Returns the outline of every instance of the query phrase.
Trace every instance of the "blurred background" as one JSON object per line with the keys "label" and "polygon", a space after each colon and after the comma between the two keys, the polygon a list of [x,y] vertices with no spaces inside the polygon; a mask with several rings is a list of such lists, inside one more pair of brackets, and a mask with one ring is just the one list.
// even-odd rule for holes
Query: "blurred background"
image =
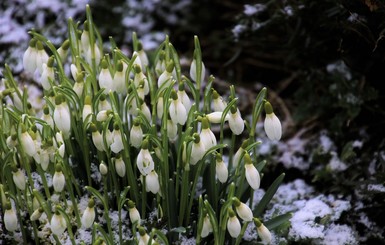
{"label": "blurred background", "polygon": [[29,38],[28,31],[33,28],[42,33],[58,46],[66,39],[67,21],[69,17],[81,22],[85,20],[85,4],[90,4],[96,24],[108,48],[108,39],[111,35],[122,49],[130,50],[133,30],[137,33],[149,55],[168,34],[172,43],[186,60],[191,60],[194,46],[193,36],[197,35],[200,39],[204,61],[209,73],[217,77],[215,87],[225,97],[229,84],[236,84],[241,102],[240,106],[244,115],[248,114],[256,94],[265,85],[269,90],[268,97],[275,109],[276,114],[283,120],[284,133],[282,142],[262,144],[260,151],[261,156],[269,159],[269,166],[265,176],[265,185],[269,186],[279,172],[287,172],[286,181],[302,179],[319,193],[334,195],[349,200],[354,211],[344,213],[338,222],[353,227],[358,237],[367,244],[384,244],[385,190],[385,105],[383,88],[385,73],[385,2],[378,0],[326,0],[322,1],[300,0],[241,1],[221,0],[101,0],[97,1],[77,0],[8,0],[0,2],[0,68],[6,63],[23,79],[21,57],[27,47]]}

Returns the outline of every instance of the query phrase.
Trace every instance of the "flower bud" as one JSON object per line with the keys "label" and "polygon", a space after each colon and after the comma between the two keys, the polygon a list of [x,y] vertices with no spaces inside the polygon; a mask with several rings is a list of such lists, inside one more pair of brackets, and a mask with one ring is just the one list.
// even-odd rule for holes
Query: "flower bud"
{"label": "flower bud", "polygon": [[[206,115],[206,116],[208,119],[210,123],[221,123],[221,120],[223,112],[221,111],[216,111],[218,112],[213,112],[209,114]],[[230,117],[228,114],[225,117],[225,121],[228,121]]]}
{"label": "flower bud", "polygon": [[8,201],[5,206],[4,217],[4,224],[7,231],[14,232],[17,228],[18,224],[17,217],[15,210],[12,207],[11,203]]}
{"label": "flower bud", "polygon": [[221,154],[217,153],[216,158],[216,175],[218,179],[221,183],[225,183],[227,181],[228,177],[228,170],[222,158]]}
{"label": "flower bud", "polygon": [[169,110],[169,114],[172,121],[176,124],[184,125],[187,119],[187,114],[186,109],[183,105],[180,99],[179,99],[175,90],[172,90],[171,95],[172,100],[170,104]]}
{"label": "flower bud", "polygon": [[65,219],[59,211],[55,211],[55,212],[52,216],[50,223],[52,233],[60,237],[63,233],[67,227],[67,224]]}
{"label": "flower bud", "polygon": [[108,168],[104,162],[102,162],[99,166],[99,172],[102,173],[100,174],[104,176],[107,175],[108,171]]}
{"label": "flower bud", "polygon": [[238,237],[241,231],[241,225],[233,210],[230,207],[229,212],[229,217],[227,223],[227,229],[232,238],[236,238]]}
{"label": "flower bud", "polygon": [[[194,58],[191,64],[190,69],[190,76],[192,80],[196,82],[197,81],[197,77],[198,69],[196,62],[196,59]],[[206,71],[205,70],[205,66],[203,62],[201,62],[201,77],[200,81],[203,81],[205,76]]]}
{"label": "flower bud", "polygon": [[245,154],[244,158],[245,160],[245,174],[248,184],[249,182],[250,187],[256,190],[260,187],[260,175],[258,171],[255,167],[251,161],[249,154]]}
{"label": "flower bud", "polygon": [[194,137],[194,141],[192,145],[190,160],[190,164],[195,165],[198,161],[202,159],[206,151],[205,146],[196,132],[193,136]]}
{"label": "flower bud", "polygon": [[44,63],[48,63],[49,56],[48,55],[44,49],[44,48],[43,44],[39,41],[37,41],[36,45],[37,49],[36,60],[36,68],[39,72],[41,75],[43,71],[43,65]]}
{"label": "flower bud", "polygon": [[30,217],[31,222],[32,221],[36,221],[36,220],[40,219],[40,218],[44,212],[44,209],[41,207],[40,207],[36,209],[35,210]]}
{"label": "flower bud", "polygon": [[238,215],[242,220],[247,221],[252,221],[253,218],[253,214],[250,208],[244,203],[240,202],[238,198],[234,197],[233,198],[233,203],[236,209],[236,211]]}
{"label": "flower bud", "polygon": [[62,168],[60,164],[56,164],[55,171],[55,173],[53,177],[53,185],[55,192],[62,192],[65,186],[65,177],[62,171]]}
{"label": "flower bud", "polygon": [[273,109],[270,103],[269,102],[265,102],[264,107],[265,107],[266,117],[264,123],[264,127],[266,134],[270,140],[280,140],[280,139],[282,135],[282,128],[280,120],[278,118],[273,111]]}
{"label": "flower bud", "polygon": [[206,150],[210,149],[212,147],[217,145],[217,141],[215,136],[213,132],[211,130],[209,126],[209,122],[207,118],[203,116],[202,121],[202,129],[200,134],[200,138],[203,143],[205,146]]}
{"label": "flower bud", "polygon": [[203,238],[207,237],[213,230],[213,228],[210,220],[208,215],[207,213],[205,217],[204,217],[202,229],[201,236]]}
{"label": "flower bud", "polygon": [[141,221],[140,213],[139,212],[135,206],[135,203],[133,201],[129,200],[128,202],[129,214],[130,219],[132,224],[135,224],[140,225]]}
{"label": "flower bud", "polygon": [[23,149],[26,154],[31,157],[35,155],[37,151],[36,148],[35,144],[30,134],[24,129],[23,127],[20,139],[21,142],[20,142]]}
{"label": "flower bud", "polygon": [[157,194],[160,190],[159,179],[157,174],[153,169],[146,177],[146,189],[147,191],[151,191],[153,194]]}
{"label": "flower bud", "polygon": [[257,231],[259,236],[264,243],[269,244],[271,243],[272,237],[271,232],[266,228],[264,224],[259,221],[259,219],[255,218],[253,219],[256,227],[257,227]]}
{"label": "flower bud", "polygon": [[95,207],[95,202],[93,198],[90,198],[88,205],[85,210],[83,214],[81,219],[82,227],[88,229],[86,228],[90,228],[93,224],[95,219],[95,212],[94,205]]}
{"label": "flower bud", "polygon": [[20,190],[24,191],[26,186],[26,182],[25,175],[20,169],[15,166],[12,172],[13,176],[13,180],[15,184]]}
{"label": "flower bud", "polygon": [[35,72],[36,68],[36,58],[37,54],[36,43],[37,42],[34,38],[30,40],[29,45],[23,56],[23,66],[25,71],[32,74]]}
{"label": "flower bud", "polygon": [[126,167],[124,162],[121,156],[118,156],[115,160],[115,168],[116,172],[120,177],[124,177],[126,173]]}
{"label": "flower bud", "polygon": [[63,132],[64,136],[67,137],[70,135],[71,129],[71,120],[70,111],[67,104],[64,100],[64,96],[60,94],[56,96],[55,100],[55,104],[56,104],[53,116],[54,121],[56,126],[59,130]]}
{"label": "flower bud", "polygon": [[138,119],[134,119],[134,123],[130,131],[130,143],[133,147],[137,148],[141,147],[143,138],[143,133],[142,129],[140,125],[140,121]]}
{"label": "flower bud", "polygon": [[234,107],[232,107],[230,111],[230,115],[228,121],[229,121],[229,125],[231,130],[235,135],[239,135],[243,132],[244,128],[244,122],[239,111],[239,109],[237,109]]}
{"label": "flower bud", "polygon": [[101,89],[103,88],[105,89],[103,93],[106,94],[107,94],[111,91],[115,91],[113,89],[113,79],[111,74],[109,70],[107,61],[104,58],[102,61],[102,68],[99,75],[99,85]]}
{"label": "flower bud", "polygon": [[141,174],[145,176],[151,173],[154,169],[154,162],[148,149],[148,143],[149,143],[147,139],[145,139],[142,144],[142,147],[137,157],[136,163],[139,170]]}
{"label": "flower bud", "polygon": [[117,154],[117,153],[121,152],[124,148],[123,142],[122,140],[122,136],[121,132],[119,128],[119,125],[115,123],[114,126],[114,130],[112,134],[113,143],[110,145],[111,151]]}

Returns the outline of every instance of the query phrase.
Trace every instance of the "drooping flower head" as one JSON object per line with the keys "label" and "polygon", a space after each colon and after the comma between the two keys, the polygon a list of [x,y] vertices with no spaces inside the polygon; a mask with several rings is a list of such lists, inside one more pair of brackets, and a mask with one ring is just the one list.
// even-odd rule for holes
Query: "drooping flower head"
{"label": "drooping flower head", "polygon": [[136,160],[137,166],[141,174],[145,176],[151,173],[152,170],[154,170],[154,162],[148,148],[149,146],[149,144],[148,139],[143,140],[143,141],[141,149],[137,157],[137,162]]}
{"label": "drooping flower head", "polygon": [[232,238],[236,238],[238,237],[241,231],[241,225],[233,210],[230,208],[229,207],[228,213],[229,217],[227,223],[227,229]]}
{"label": "drooping flower head", "polygon": [[218,179],[221,183],[225,183],[227,181],[228,177],[228,170],[222,158],[222,155],[219,153],[217,153],[216,156],[216,175]]}
{"label": "drooping flower head", "polygon": [[267,100],[264,105],[266,116],[264,123],[264,127],[266,134],[267,135],[269,139],[274,140],[280,140],[280,139],[282,135],[282,128],[280,120],[278,118],[273,111],[273,109],[271,105]]}
{"label": "drooping flower head", "polygon": [[256,190],[260,187],[260,175],[258,171],[255,167],[251,160],[250,155],[247,153],[246,152],[244,156],[245,164],[245,174],[248,184],[249,182],[250,187]]}
{"label": "drooping flower head", "polygon": [[176,124],[184,125],[186,122],[187,118],[187,114],[186,109],[183,105],[181,99],[180,99],[174,89],[173,91],[172,89],[170,97],[172,98],[169,109],[169,113],[172,121]]}
{"label": "drooping flower head", "polygon": [[233,198],[233,203],[235,207],[237,213],[240,218],[244,221],[252,221],[253,217],[253,214],[251,210],[246,204],[241,202],[238,198],[234,197]]}
{"label": "drooping flower head", "polygon": [[82,227],[86,228],[86,229],[91,227],[93,225],[95,218],[96,215],[94,205],[95,207],[95,202],[93,198],[90,198],[88,202],[88,204],[81,218]]}

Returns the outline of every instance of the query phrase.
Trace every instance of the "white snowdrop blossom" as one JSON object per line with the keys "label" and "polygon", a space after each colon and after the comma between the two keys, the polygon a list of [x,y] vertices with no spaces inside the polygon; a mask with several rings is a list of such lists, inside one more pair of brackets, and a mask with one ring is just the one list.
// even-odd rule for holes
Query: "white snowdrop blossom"
{"label": "white snowdrop blossom", "polygon": [[216,156],[216,175],[218,179],[221,183],[225,183],[227,181],[228,177],[228,170],[222,158],[221,154],[218,153]]}
{"label": "white snowdrop blossom", "polygon": [[167,122],[167,135],[169,139],[169,140],[174,141],[176,139],[178,131],[177,124],[176,124],[170,119],[168,119]]}
{"label": "white snowdrop blossom", "polygon": [[51,88],[51,83],[53,83],[55,78],[53,66],[54,59],[53,56],[49,58],[47,63],[43,63],[42,66],[42,73],[40,78],[40,82],[44,90],[50,90]]}
{"label": "white snowdrop blossom", "polygon": [[169,107],[169,114],[172,121],[176,124],[184,125],[186,122],[187,118],[187,114],[186,109],[183,105],[180,99],[179,99],[175,90],[172,90],[171,95],[172,100]]}
{"label": "white snowdrop blossom", "polygon": [[128,202],[129,216],[132,224],[136,224],[135,223],[140,226],[141,220],[140,214],[136,207],[134,202],[130,200]]}
{"label": "white snowdrop blossom", "polygon": [[87,95],[85,98],[85,101],[82,112],[82,118],[83,122],[85,122],[88,116],[90,118],[89,116],[92,115],[93,112],[91,103],[92,101],[91,102],[91,97]]}
{"label": "white snowdrop blossom", "polygon": [[101,65],[102,68],[99,74],[98,81],[99,79],[99,85],[101,89],[103,88],[105,89],[103,93],[106,94],[107,94],[111,91],[115,91],[113,89],[113,79],[111,74],[109,70],[107,61],[104,59],[103,58]]}
{"label": "white snowdrop blossom", "polygon": [[63,132],[64,136],[67,137],[70,135],[71,127],[71,118],[69,109],[67,104],[64,100],[64,96],[60,94],[56,96],[55,101],[55,107],[53,117],[55,124],[58,129]]}
{"label": "white snowdrop blossom", "polygon": [[104,176],[107,175],[108,171],[108,168],[104,162],[103,163],[103,160],[99,166],[99,172],[102,173],[100,174]]}
{"label": "white snowdrop blossom", "polygon": [[55,168],[55,172],[52,181],[53,187],[55,191],[59,193],[63,191],[65,186],[66,180],[65,182],[65,177],[62,171],[62,168],[60,164],[57,164]]}
{"label": "white snowdrop blossom", "polygon": [[117,153],[121,152],[124,148],[123,142],[122,139],[122,135],[118,125],[116,124],[114,124],[114,131],[112,132],[112,136],[113,142],[110,146],[112,152]]}
{"label": "white snowdrop blossom", "polygon": [[231,237],[236,238],[238,237],[241,231],[241,226],[240,222],[236,216],[233,210],[231,208],[229,211],[229,217],[227,223],[227,229]]}
{"label": "white snowdrop blossom", "polygon": [[[174,64],[171,60],[170,62],[166,68],[159,77],[157,82],[158,86],[158,88],[165,87],[167,87],[172,83],[173,77],[172,73],[174,69]],[[166,85],[163,85],[164,84]]]}
{"label": "white snowdrop blossom", "polygon": [[116,71],[113,78],[113,91],[115,91],[119,94],[127,95],[126,77],[125,74],[126,70],[124,69],[124,65],[122,61],[120,60],[119,60],[116,67]]}
{"label": "white snowdrop blossom", "polygon": [[17,187],[18,188],[23,191],[25,190],[26,184],[25,174],[20,169],[15,167],[12,172],[14,182]]}
{"label": "white snowdrop blossom", "polygon": [[146,182],[146,189],[147,191],[151,191],[153,194],[157,194],[160,190],[159,180],[158,175],[155,171],[156,170],[152,170],[145,178]]}
{"label": "white snowdrop blossom", "polygon": [[43,71],[43,64],[46,63],[47,65],[49,57],[45,50],[44,49],[43,44],[39,41],[37,41],[36,45],[37,49],[36,60],[36,68],[39,72],[41,75]]}
{"label": "white snowdrop blossom", "polygon": [[205,217],[204,217],[202,229],[201,233],[201,237],[204,238],[208,236],[213,230],[213,228],[209,218],[209,216],[207,213]]}
{"label": "white snowdrop blossom", "polygon": [[253,217],[253,214],[249,206],[248,206],[244,203],[240,202],[239,198],[233,197],[233,203],[235,207],[237,213],[240,218],[244,221],[252,221]]}
{"label": "white snowdrop blossom", "polygon": [[81,73],[80,72],[77,76],[74,84],[73,87],[74,92],[76,93],[79,98],[82,98],[82,96],[84,88],[84,75]]}
{"label": "white snowdrop blossom", "polygon": [[116,172],[120,177],[124,177],[126,174],[126,168],[125,163],[122,158],[123,157],[119,156],[115,159],[115,168]]}
{"label": "white snowdrop blossom", "polygon": [[24,152],[29,156],[32,157],[36,154],[37,150],[34,142],[31,136],[24,128],[20,137],[20,142]]}
{"label": "white snowdrop blossom", "polygon": [[94,57],[95,59],[95,65],[98,67],[101,59],[101,53],[99,49],[99,47],[95,42],[94,47],[94,55],[93,57],[92,52],[91,46],[88,48],[85,54],[85,58],[88,64],[92,64],[92,58]]}
{"label": "white snowdrop blossom", "polygon": [[90,128],[92,133],[91,134],[92,140],[95,146],[99,151],[103,151],[105,150],[104,147],[103,137],[102,135],[97,128],[96,125],[92,124],[91,124]]}
{"label": "white snowdrop blossom", "polygon": [[8,201],[5,206],[4,217],[3,219],[6,230],[10,231],[8,232],[13,232],[17,230],[18,226],[18,222],[16,213],[10,202]]}
{"label": "white snowdrop blossom", "polygon": [[254,221],[255,225],[257,228],[258,235],[265,244],[270,244],[272,239],[272,237],[271,232],[267,229],[265,225],[258,220],[260,219],[254,218]]}
{"label": "white snowdrop blossom", "polygon": [[186,92],[184,88],[184,83],[182,82],[179,83],[179,87],[177,93],[177,94],[185,108],[187,113],[189,112],[192,105],[191,101]]}
{"label": "white snowdrop blossom", "polygon": [[100,97],[99,103],[98,106],[98,110],[100,111],[107,110],[105,111],[109,110],[112,110],[112,107],[106,96],[106,94],[102,94]]}
{"label": "white snowdrop blossom", "polygon": [[244,158],[245,160],[245,174],[248,184],[249,182],[250,187],[256,190],[260,187],[260,175],[258,171],[255,167],[251,161],[249,154],[245,154]]}
{"label": "white snowdrop blossom", "polygon": [[[196,62],[196,59],[194,58],[191,64],[190,69],[190,76],[192,80],[196,82],[197,81],[198,69]],[[201,76],[200,81],[203,81],[205,77],[206,70],[205,66],[203,62],[201,62]]]}
{"label": "white snowdrop blossom", "polygon": [[150,123],[151,121],[151,112],[149,108],[145,102],[141,99],[139,99],[141,104],[140,109],[140,110],[143,114],[144,115],[146,120]]}
{"label": "white snowdrop blossom", "polygon": [[71,64],[70,67],[71,74],[73,79],[74,79],[75,82],[79,73],[80,75],[80,72],[78,72],[78,69],[75,64]]}
{"label": "white snowdrop blossom", "polygon": [[93,225],[95,218],[96,215],[94,205],[95,207],[95,202],[93,198],[92,197],[89,201],[87,206],[83,213],[82,218],[81,216],[81,221],[82,227],[87,229],[92,227],[91,226]]}
{"label": "white snowdrop blossom", "polygon": [[[221,120],[223,113],[222,111],[216,111],[218,112],[213,112],[206,115],[206,116],[208,119],[210,123],[220,123],[221,121]],[[230,116],[227,114],[224,119],[226,119],[223,121],[228,121]]]}
{"label": "white snowdrop blossom", "polygon": [[264,127],[266,134],[270,140],[280,140],[280,139],[282,135],[282,126],[280,121],[273,111],[273,109],[270,103],[266,101],[264,105],[265,109],[266,115],[264,123]]}
{"label": "white snowdrop blossom", "polygon": [[100,122],[103,122],[107,120],[109,116],[112,112],[111,110],[101,110],[103,111],[99,111],[96,117],[96,120]]}
{"label": "white snowdrop blossom", "polygon": [[134,51],[132,54],[132,60],[135,57],[134,61],[133,66],[139,66],[139,67],[143,72],[144,70],[144,69],[140,56],[137,51]]}
{"label": "white snowdrop blossom", "polygon": [[159,53],[158,59],[156,61],[155,67],[155,71],[158,77],[159,76],[160,76],[162,72],[166,69],[166,63],[165,58],[166,54],[164,50],[161,50]]}
{"label": "white snowdrop blossom", "polygon": [[216,90],[213,90],[212,97],[212,107],[214,111],[224,111],[227,105],[227,104],[223,99],[218,93]]}
{"label": "white snowdrop blossom", "polygon": [[61,46],[57,49],[57,53],[58,53],[61,59],[61,62],[64,63],[67,57],[68,53],[68,48],[69,50],[70,44],[69,39],[66,39]]}
{"label": "white snowdrop blossom", "polygon": [[241,160],[242,155],[248,145],[249,140],[244,140],[240,148],[238,149],[234,155],[232,165],[235,169],[239,164]]}
{"label": "white snowdrop blossom", "polygon": [[152,242],[154,241],[150,241],[150,236],[148,235],[143,227],[139,227],[139,238],[138,245],[146,245],[154,243]]}
{"label": "white snowdrop blossom", "polygon": [[32,221],[34,221],[39,220],[43,213],[44,213],[44,209],[42,207],[38,207],[40,208],[35,209],[33,213],[31,214],[30,219]]}
{"label": "white snowdrop blossom", "polygon": [[13,135],[8,136],[6,140],[7,147],[10,149],[14,149],[17,145],[18,141],[17,143],[17,135],[15,134],[11,134]]}
{"label": "white snowdrop blossom", "polygon": [[90,45],[89,27],[89,26],[87,21],[85,22],[84,23],[84,29],[82,33],[80,38],[81,44],[82,52],[86,52],[89,49]]}
{"label": "white snowdrop blossom", "polygon": [[163,102],[164,104],[163,96],[161,96],[158,98],[156,110],[157,110],[157,115],[158,119],[161,119],[163,116],[163,105],[164,107]]}
{"label": "white snowdrop blossom", "polygon": [[193,138],[194,136],[194,140],[192,144],[191,154],[190,159],[190,163],[191,165],[195,165],[198,161],[202,159],[206,151],[206,150],[205,146],[197,133],[194,133]]}
{"label": "white snowdrop blossom", "polygon": [[36,39],[31,39],[29,43],[29,45],[23,56],[23,66],[25,71],[31,74],[32,74],[35,72],[36,68],[36,58],[37,54],[36,43],[37,42]]}
{"label": "white snowdrop blossom", "polygon": [[134,123],[130,131],[130,143],[133,147],[137,148],[141,147],[143,139],[143,131],[140,125],[140,121],[138,120],[134,120]]}
{"label": "white snowdrop blossom", "polygon": [[148,149],[148,141],[147,139],[143,140],[143,141],[141,149],[137,157],[136,163],[139,170],[141,174],[145,176],[151,173],[152,170],[154,170],[154,162],[150,153]]}
{"label": "white snowdrop blossom", "polygon": [[134,76],[134,84],[136,88],[139,88],[142,81],[143,83],[143,91],[144,95],[147,95],[149,92],[149,84],[148,80],[146,76],[142,71],[142,70],[139,65],[134,65],[133,67],[135,75]]}
{"label": "white snowdrop blossom", "polygon": [[229,122],[229,126],[231,130],[235,135],[239,135],[243,132],[244,128],[244,122],[239,111],[239,109],[237,109],[234,107],[232,107],[230,111],[230,115],[228,120]]}
{"label": "white snowdrop blossom", "polygon": [[208,119],[205,117],[203,117],[201,122],[202,128],[200,134],[200,138],[204,145],[206,150],[210,149],[212,147],[217,145],[217,141],[215,136],[213,132],[211,131]]}
{"label": "white snowdrop blossom", "polygon": [[41,117],[41,119],[47,123],[51,128],[52,129],[54,129],[54,122],[52,117],[50,113],[50,110],[48,106],[45,106],[43,109],[43,113]]}
{"label": "white snowdrop blossom", "polygon": [[149,65],[149,61],[146,53],[143,48],[143,46],[141,42],[138,42],[138,50],[137,54],[140,59],[143,70],[144,69]]}
{"label": "white snowdrop blossom", "polygon": [[66,229],[67,228],[67,224],[64,217],[58,212],[60,211],[56,211],[52,216],[50,223],[50,225],[52,233],[60,237]]}

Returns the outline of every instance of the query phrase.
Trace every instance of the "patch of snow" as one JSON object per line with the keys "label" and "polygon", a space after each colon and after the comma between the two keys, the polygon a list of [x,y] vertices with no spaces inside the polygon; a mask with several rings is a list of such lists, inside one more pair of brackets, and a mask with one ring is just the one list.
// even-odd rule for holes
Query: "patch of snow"
{"label": "patch of snow", "polygon": [[331,245],[353,245],[358,244],[357,236],[354,230],[352,230],[349,226],[345,225],[331,224],[324,232],[325,235],[323,240],[317,242],[314,244]]}
{"label": "patch of snow", "polygon": [[367,190],[370,191],[381,192],[385,192],[385,186],[382,184],[370,184],[367,186]]}
{"label": "patch of snow", "polygon": [[347,165],[339,159],[336,152],[335,151],[331,151],[330,153],[332,156],[328,165],[332,171],[339,172],[343,171],[347,169]]}
{"label": "patch of snow", "polygon": [[238,40],[240,36],[247,28],[246,26],[242,24],[239,24],[235,26],[232,30],[232,32],[234,36],[235,40]]}
{"label": "patch of snow", "polygon": [[251,16],[259,13],[265,11],[266,7],[267,9],[266,5],[262,4],[254,4],[256,5],[245,4],[243,13],[247,16]]}
{"label": "patch of snow", "polygon": [[333,149],[334,149],[334,144],[330,138],[324,133],[321,133],[319,140],[320,140],[320,143],[324,152],[327,152]]}

